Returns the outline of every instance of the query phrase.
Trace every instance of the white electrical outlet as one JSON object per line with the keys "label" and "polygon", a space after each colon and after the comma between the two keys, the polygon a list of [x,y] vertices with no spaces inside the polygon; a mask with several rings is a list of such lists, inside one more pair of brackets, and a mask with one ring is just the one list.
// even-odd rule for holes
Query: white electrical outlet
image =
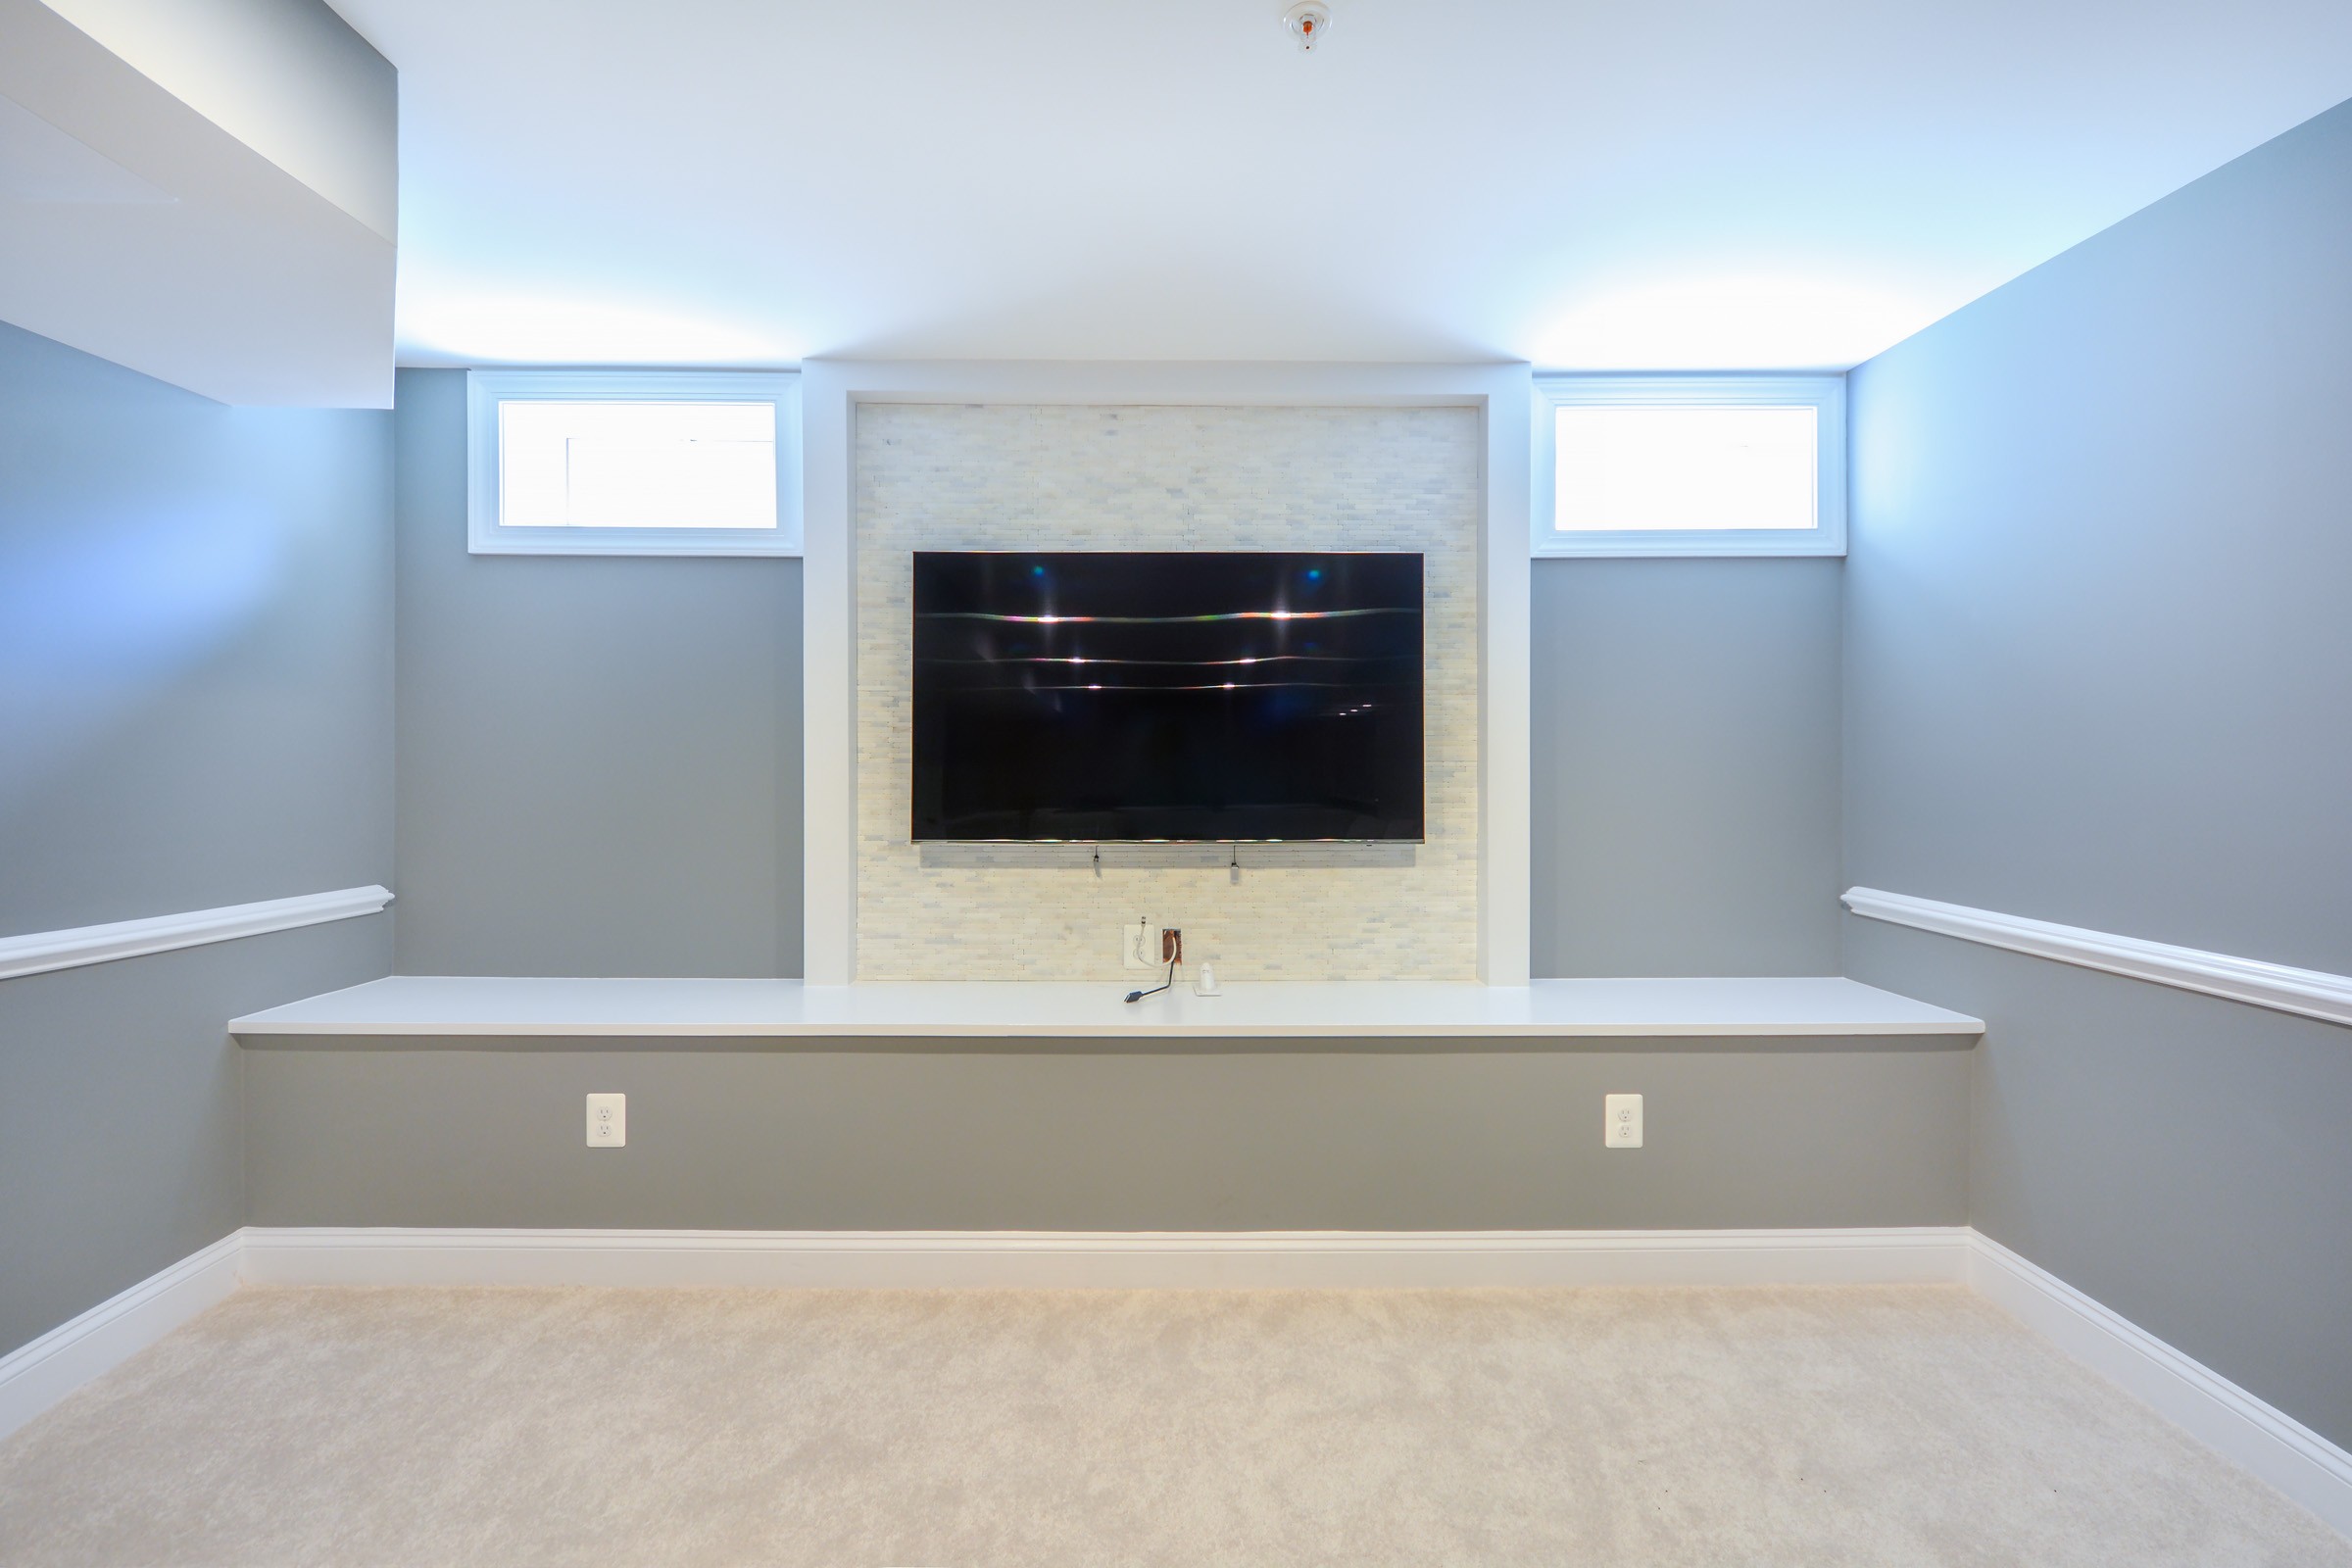
{"label": "white electrical outlet", "polygon": [[1643,1144],[1643,1116],[1642,1096],[1639,1094],[1609,1094],[1604,1097],[1604,1147],[1612,1149],[1641,1149]]}
{"label": "white electrical outlet", "polygon": [[1156,956],[1160,946],[1158,929],[1146,917],[1121,926],[1121,949],[1124,967],[1131,969],[1152,969],[1159,966]]}
{"label": "white electrical outlet", "polygon": [[617,1093],[591,1093],[586,1096],[586,1140],[589,1147],[602,1148],[621,1148],[626,1144],[626,1117],[625,1095]]}

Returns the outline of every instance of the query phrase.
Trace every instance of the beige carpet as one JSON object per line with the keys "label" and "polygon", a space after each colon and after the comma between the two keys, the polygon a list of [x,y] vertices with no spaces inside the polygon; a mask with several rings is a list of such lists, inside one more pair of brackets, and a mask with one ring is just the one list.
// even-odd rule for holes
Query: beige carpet
{"label": "beige carpet", "polygon": [[1373,1293],[801,1293],[523,1290],[252,1291],[239,1295],[0,1445],[0,1563],[36,1565],[495,1565],[1705,1564],[2352,1565],[2352,1546],[1958,1288]]}

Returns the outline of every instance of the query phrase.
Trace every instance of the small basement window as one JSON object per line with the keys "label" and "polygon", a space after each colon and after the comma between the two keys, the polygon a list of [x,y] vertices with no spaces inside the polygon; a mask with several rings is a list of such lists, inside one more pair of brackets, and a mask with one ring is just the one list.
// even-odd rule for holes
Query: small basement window
{"label": "small basement window", "polygon": [[711,556],[796,555],[800,552],[799,376],[790,372],[476,370],[468,373],[468,538],[471,553]]}
{"label": "small basement window", "polygon": [[1843,555],[1845,545],[1844,382],[1841,376],[1727,377],[1561,375],[1537,377],[1535,552],[1543,556]]}

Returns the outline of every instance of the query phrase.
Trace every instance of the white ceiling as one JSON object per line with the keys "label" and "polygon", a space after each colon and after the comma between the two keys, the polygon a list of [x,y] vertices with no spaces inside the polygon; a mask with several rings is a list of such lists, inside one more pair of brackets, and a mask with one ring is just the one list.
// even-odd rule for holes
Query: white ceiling
{"label": "white ceiling", "polygon": [[[333,29],[328,41],[272,31],[265,0],[0,0],[0,319],[224,403],[380,408],[391,406],[395,280],[393,73],[323,10],[311,13]],[[148,29],[148,15],[177,25]]]}
{"label": "white ceiling", "polygon": [[774,364],[810,356],[1413,360],[1508,357],[1559,368],[1846,367],[2352,93],[2352,6],[2336,0],[1336,0],[1328,41],[1302,56],[1278,28],[1279,0],[336,0],[401,73],[402,116],[400,342],[403,363]]}

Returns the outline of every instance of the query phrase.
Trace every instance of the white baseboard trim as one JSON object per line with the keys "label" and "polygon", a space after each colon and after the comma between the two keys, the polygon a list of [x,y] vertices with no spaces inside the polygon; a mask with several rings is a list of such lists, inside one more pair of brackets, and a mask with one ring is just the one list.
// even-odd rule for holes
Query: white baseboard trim
{"label": "white baseboard trim", "polygon": [[0,938],[0,980],[373,914],[390,903],[393,894],[380,885],[369,886],[88,926]]}
{"label": "white baseboard trim", "polygon": [[2352,1455],[1996,1242],[1967,1227],[1793,1230],[1359,1233],[778,1232],[246,1227],[0,1359],[0,1438],[233,1291],[239,1282],[276,1286],[419,1285],[834,1288],[1442,1288],[1523,1286],[1965,1283],[2217,1451],[2352,1538]]}
{"label": "white baseboard trim", "polygon": [[238,1286],[243,1233],[226,1236],[0,1358],[0,1438],[7,1437],[80,1386],[106,1372],[231,1294]]}
{"label": "white baseboard trim", "polygon": [[1286,1288],[1958,1282],[1965,1277],[1968,1233],[1957,1226],[1870,1230],[1387,1233],[780,1232],[247,1229],[244,1277],[270,1284],[718,1286],[859,1288]]}
{"label": "white baseboard trim", "polygon": [[1967,1278],[1971,1287],[2057,1345],[2067,1354],[2137,1397],[2201,1443],[2245,1469],[2317,1515],[2338,1533],[2352,1539],[2352,1454],[1991,1239],[1972,1230]]}

